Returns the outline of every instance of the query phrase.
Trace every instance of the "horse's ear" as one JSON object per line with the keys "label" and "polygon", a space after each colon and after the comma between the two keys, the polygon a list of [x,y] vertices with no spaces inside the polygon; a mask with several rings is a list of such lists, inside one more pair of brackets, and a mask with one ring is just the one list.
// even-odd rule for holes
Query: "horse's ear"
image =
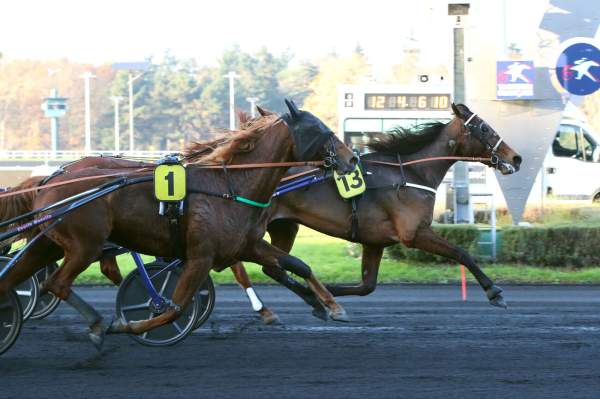
{"label": "horse's ear", "polygon": [[284,100],[290,112],[290,116],[291,114],[292,118],[296,118],[299,116],[300,112],[300,111],[297,107],[294,102],[287,99]]}
{"label": "horse's ear", "polygon": [[452,103],[451,105],[453,112],[456,116],[457,117],[462,119],[462,115],[459,109],[455,103]]}
{"label": "horse's ear", "polygon": [[256,108],[256,109],[260,115],[264,117],[270,115],[274,114],[273,112],[266,110],[257,105]]}
{"label": "horse's ear", "polygon": [[248,123],[249,118],[248,114],[238,109],[237,108],[236,113],[237,117],[240,124],[241,125],[246,123],[247,121]]}

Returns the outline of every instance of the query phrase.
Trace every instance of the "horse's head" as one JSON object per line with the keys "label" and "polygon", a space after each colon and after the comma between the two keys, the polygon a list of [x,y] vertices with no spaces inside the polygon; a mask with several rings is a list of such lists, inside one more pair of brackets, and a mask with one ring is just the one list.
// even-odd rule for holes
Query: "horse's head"
{"label": "horse's head", "polygon": [[452,131],[457,132],[451,136],[450,145],[455,147],[455,154],[459,156],[478,157],[489,158],[490,162],[483,162],[489,166],[494,167],[500,171],[504,175],[515,173],[519,170],[522,160],[521,156],[517,153],[498,135],[496,131],[481,118],[469,110],[467,106],[461,104],[455,105],[453,102],[452,107],[456,119],[452,122],[457,128]]}
{"label": "horse's head", "polygon": [[289,110],[289,114],[284,114],[281,118],[287,125],[294,142],[294,155],[295,159],[303,161],[311,161],[319,159],[325,160],[326,167],[334,167],[339,174],[344,174],[353,171],[357,162],[357,158],[353,152],[335,136],[335,134],[318,118],[309,112],[298,109],[294,102],[286,99],[285,102]]}

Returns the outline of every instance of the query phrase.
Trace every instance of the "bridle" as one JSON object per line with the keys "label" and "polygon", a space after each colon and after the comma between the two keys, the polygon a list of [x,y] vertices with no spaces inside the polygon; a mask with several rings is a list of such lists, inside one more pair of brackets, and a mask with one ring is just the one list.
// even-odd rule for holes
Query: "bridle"
{"label": "bridle", "polygon": [[326,151],[325,155],[323,159],[323,167],[326,169],[332,169],[336,167],[338,163],[337,154],[334,140],[334,136],[332,132],[329,138],[329,145]]}
{"label": "bridle", "polygon": [[[490,150],[490,162],[496,169],[501,161],[497,153],[497,151],[503,141],[503,140],[494,130],[490,128],[488,124],[475,113],[472,113],[464,123],[467,133],[464,135],[472,135],[475,137]],[[496,139],[495,144],[491,139]]]}

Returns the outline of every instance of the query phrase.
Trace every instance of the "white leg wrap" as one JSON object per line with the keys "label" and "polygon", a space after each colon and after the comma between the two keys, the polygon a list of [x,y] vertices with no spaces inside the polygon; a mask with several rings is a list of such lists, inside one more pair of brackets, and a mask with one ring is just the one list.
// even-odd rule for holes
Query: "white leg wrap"
{"label": "white leg wrap", "polygon": [[263,304],[262,302],[257,295],[252,287],[250,287],[246,289],[246,293],[251,303],[253,310],[257,312],[261,310],[263,308]]}

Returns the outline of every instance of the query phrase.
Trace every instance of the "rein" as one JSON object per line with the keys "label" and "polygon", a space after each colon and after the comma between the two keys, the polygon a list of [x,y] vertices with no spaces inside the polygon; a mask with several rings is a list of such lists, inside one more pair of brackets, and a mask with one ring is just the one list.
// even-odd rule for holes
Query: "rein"
{"label": "rein", "polygon": [[399,167],[427,162],[433,161],[444,160],[456,160],[460,161],[483,162],[490,161],[492,158],[472,157],[467,157],[445,156],[440,157],[432,157],[414,160],[401,163],[389,162],[385,161],[369,160],[362,160],[362,162],[369,163],[380,164],[390,166],[395,166]]}
{"label": "rein", "polygon": [[[144,172],[150,171],[152,167],[149,166],[129,172],[90,176],[67,180],[60,182],[47,184],[43,185],[15,191],[8,191],[0,192],[0,198],[8,197],[49,188],[56,187],[78,182],[119,176],[121,177]],[[263,168],[291,167],[310,166],[320,166],[324,165],[324,161],[302,161],[298,162],[257,163],[233,165],[226,165],[227,169],[240,169]],[[195,167],[203,169],[223,169],[223,165],[203,164],[190,164]],[[126,167],[119,167],[119,169],[126,169]],[[294,176],[290,176],[290,178],[296,177],[295,174]],[[301,172],[304,174],[309,172]]]}

